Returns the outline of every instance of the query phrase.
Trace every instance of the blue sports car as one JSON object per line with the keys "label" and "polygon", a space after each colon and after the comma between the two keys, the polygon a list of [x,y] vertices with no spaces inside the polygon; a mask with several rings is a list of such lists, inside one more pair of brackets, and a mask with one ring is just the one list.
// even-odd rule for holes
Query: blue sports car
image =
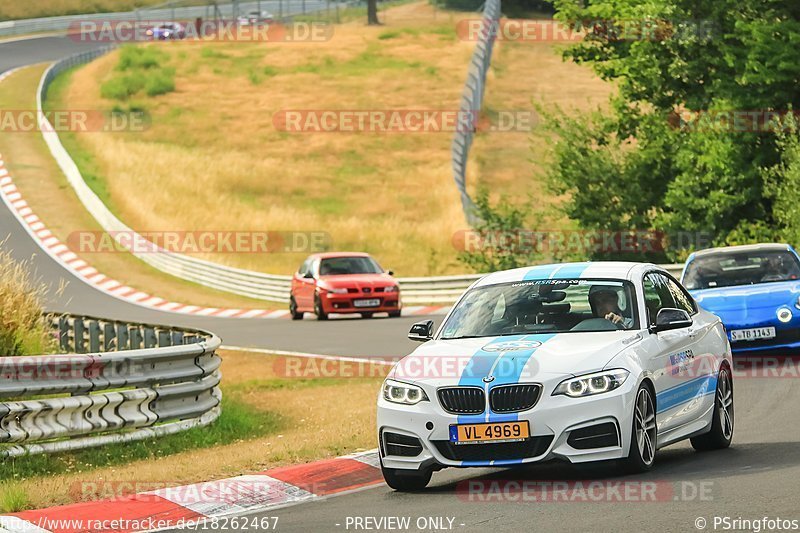
{"label": "blue sports car", "polygon": [[689,257],[683,271],[682,282],[702,308],[719,316],[726,328],[733,352],[737,353],[765,350],[800,348],[800,258],[794,248],[786,244],[758,244],[709,249],[696,252]]}

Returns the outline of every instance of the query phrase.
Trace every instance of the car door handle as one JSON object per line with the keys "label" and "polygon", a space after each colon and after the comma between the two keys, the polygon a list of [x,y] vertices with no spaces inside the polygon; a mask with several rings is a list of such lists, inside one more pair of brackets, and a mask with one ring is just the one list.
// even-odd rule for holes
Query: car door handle
{"label": "car door handle", "polygon": [[694,329],[696,328],[689,328],[688,331],[688,336],[691,338],[695,338],[699,332],[700,330],[700,328]]}

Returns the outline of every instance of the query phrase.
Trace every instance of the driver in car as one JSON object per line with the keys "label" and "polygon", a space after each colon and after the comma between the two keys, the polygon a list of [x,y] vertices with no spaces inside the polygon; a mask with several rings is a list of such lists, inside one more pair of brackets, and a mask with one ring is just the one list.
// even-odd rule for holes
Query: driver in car
{"label": "driver in car", "polygon": [[618,300],[618,296],[615,291],[607,289],[600,289],[589,295],[592,300],[594,312],[596,317],[605,319],[626,329],[630,329],[633,325],[633,318],[623,317],[623,312],[619,309]]}

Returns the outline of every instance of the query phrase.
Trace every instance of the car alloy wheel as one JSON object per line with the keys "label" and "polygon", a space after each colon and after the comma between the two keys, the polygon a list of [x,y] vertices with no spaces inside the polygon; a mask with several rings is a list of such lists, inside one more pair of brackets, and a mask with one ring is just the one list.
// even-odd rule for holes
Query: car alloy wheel
{"label": "car alloy wheel", "polygon": [[734,406],[733,383],[730,368],[726,365],[721,368],[718,374],[711,427],[708,433],[691,438],[691,444],[697,451],[704,451],[727,448],[731,445],[734,428]]}
{"label": "car alloy wheel", "polygon": [[733,391],[731,379],[727,369],[723,368],[719,373],[716,402],[717,402],[718,415],[720,420],[722,436],[726,439],[731,439],[733,432],[734,421],[733,412]]}
{"label": "car alloy wheel", "polygon": [[634,433],[637,441],[638,451],[643,464],[648,466],[652,465],[655,457],[657,432],[656,427],[655,409],[651,393],[647,387],[641,387],[637,394],[634,415]]}

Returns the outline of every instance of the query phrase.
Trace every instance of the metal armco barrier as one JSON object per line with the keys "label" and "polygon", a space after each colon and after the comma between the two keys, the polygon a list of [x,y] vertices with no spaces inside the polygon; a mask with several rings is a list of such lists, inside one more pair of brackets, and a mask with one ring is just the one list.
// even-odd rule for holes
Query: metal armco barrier
{"label": "metal armco barrier", "polygon": [[221,413],[220,370],[221,360],[215,351],[222,344],[218,337],[210,333],[143,324],[112,321],[87,317],[62,316],[55,319],[53,327],[61,349],[72,353],[65,355],[0,357],[0,457],[81,449],[113,442],[124,442],[165,435],[212,423]]}
{"label": "metal armco barrier", "polygon": [[259,8],[263,11],[270,11],[273,15],[282,17],[296,14],[318,12],[335,8],[338,2],[329,3],[325,0],[261,0],[261,2],[239,2],[235,7],[233,3],[221,3],[193,6],[165,8],[142,8],[136,11],[108,13],[97,13],[18,20],[0,21],[0,37],[30,34],[41,32],[62,32],[74,30],[82,23],[100,23],[104,21],[133,21],[162,22],[178,20],[193,20],[198,17],[206,19],[218,17],[232,18],[240,14]]}
{"label": "metal armco barrier", "polygon": [[[462,94],[459,111],[459,116],[470,117],[470,125],[474,125],[481,109],[485,88],[487,74],[491,61],[493,48],[496,37],[496,31],[501,13],[501,0],[486,0],[484,6],[479,39],[476,44],[468,70],[467,79]],[[466,172],[469,153],[474,137],[474,127],[463,127],[457,129],[452,142],[451,153],[453,178],[461,196],[462,207],[466,220],[470,225],[474,225],[478,220],[475,210],[475,205],[468,193],[466,186]]]}
{"label": "metal armco barrier", "polygon": [[[49,86],[58,74],[74,66],[86,63],[110,51],[112,46],[72,56],[53,64],[43,75],[38,91],[37,100],[41,130],[45,141],[68,181],[85,207],[103,229],[112,235],[119,234],[130,236],[133,246],[132,254],[152,267],[181,279],[219,290],[259,300],[288,303],[292,276],[269,274],[232,267],[173,252],[160,248],[132,230],[114,215],[84,180],[77,166],[63,146],[56,132],[42,112],[42,105]],[[449,276],[397,278],[404,304],[452,304],[471,283],[480,278],[479,273]],[[680,271],[680,265],[666,265],[673,271]],[[158,250],[158,253],[142,253],[135,250]],[[488,67],[488,56],[483,55],[481,60]],[[130,250],[131,242],[119,241]],[[478,86],[482,95],[482,81]],[[499,1],[496,8],[499,14]]]}

